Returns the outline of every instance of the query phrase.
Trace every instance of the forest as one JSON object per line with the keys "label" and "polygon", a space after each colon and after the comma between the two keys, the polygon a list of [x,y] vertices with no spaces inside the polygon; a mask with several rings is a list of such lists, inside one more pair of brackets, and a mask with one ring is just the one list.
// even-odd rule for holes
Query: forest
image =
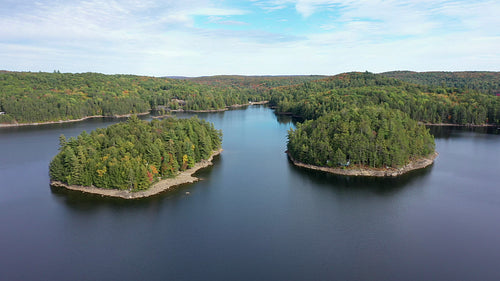
{"label": "forest", "polygon": [[239,89],[232,87],[217,87],[184,80],[126,75],[107,75],[95,73],[83,73],[79,74],[59,73],[0,72],[0,112],[4,112],[0,117],[0,123],[19,123],[42,122],[78,119],[89,116],[113,116],[146,112],[160,108],[194,110],[222,109],[233,104],[245,104],[251,101],[261,101],[268,98],[264,89],[258,91],[251,88]]}
{"label": "forest", "polygon": [[72,120],[92,116],[113,116],[142,113],[152,110],[164,111],[182,109],[190,111],[211,110],[220,110],[235,105],[267,100],[272,87],[296,84],[321,78],[322,76],[258,76],[253,77],[241,76],[219,76],[179,79],[149,77],[130,75],[108,75],[96,73],[81,73],[77,74],[56,72],[52,73],[12,72],[2,71],[0,75],[0,113],[0,124],[46,122],[62,120]]}
{"label": "forest", "polygon": [[59,153],[54,157],[49,166],[50,179],[71,185],[92,186],[107,189],[115,189],[135,191],[146,189],[161,179],[173,177],[180,171],[193,167],[195,163],[210,157],[214,150],[221,149],[222,132],[214,128],[213,124],[197,118],[184,119],[168,118],[162,120],[142,121],[133,114],[127,121],[95,130],[89,133],[84,131],[78,137],[66,139],[64,135],[60,135],[60,142]]}
{"label": "forest", "polygon": [[264,92],[269,89],[276,87],[302,84],[302,83],[326,78],[326,76],[316,75],[306,75],[284,76],[250,76],[228,75],[218,75],[214,76],[188,78],[186,79],[202,84],[223,87],[232,87],[238,89],[259,89]]}
{"label": "forest", "polygon": [[442,92],[447,88],[456,91],[460,89],[467,91],[471,90],[480,92],[486,94],[500,94],[500,72],[471,71],[465,72],[423,72],[401,71],[394,71],[390,72],[380,73],[383,75],[389,77],[416,84],[425,85],[429,85],[435,90]]}
{"label": "forest", "polygon": [[500,124],[500,98],[495,95],[484,94],[477,91],[460,88],[431,89],[427,86],[414,84],[377,74],[367,73],[346,73],[331,77],[294,86],[273,88],[271,92],[270,104],[276,107],[278,112],[291,114],[307,119],[315,119],[328,112],[350,107],[361,107],[365,105],[382,105],[405,112],[413,119],[424,123],[472,125]]}

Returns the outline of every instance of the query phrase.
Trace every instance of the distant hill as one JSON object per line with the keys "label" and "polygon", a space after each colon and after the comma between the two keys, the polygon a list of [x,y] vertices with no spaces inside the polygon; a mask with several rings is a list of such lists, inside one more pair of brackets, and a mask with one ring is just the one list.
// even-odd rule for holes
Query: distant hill
{"label": "distant hill", "polygon": [[252,76],[230,75],[218,75],[214,76],[209,76],[190,78],[186,78],[189,80],[197,83],[214,86],[221,86],[241,88],[266,88],[268,89],[276,87],[294,85],[324,78],[328,76],[316,75],[300,75],[278,76]]}
{"label": "distant hill", "polygon": [[162,78],[175,79],[182,80],[189,79],[193,77],[181,76],[165,76],[163,77],[159,77]]}
{"label": "distant hill", "polygon": [[500,72],[473,71],[459,72],[423,72],[401,71],[393,71],[389,72],[381,73],[381,75],[402,80],[407,82],[424,85],[446,88],[453,88],[479,91],[486,94],[500,94]]}

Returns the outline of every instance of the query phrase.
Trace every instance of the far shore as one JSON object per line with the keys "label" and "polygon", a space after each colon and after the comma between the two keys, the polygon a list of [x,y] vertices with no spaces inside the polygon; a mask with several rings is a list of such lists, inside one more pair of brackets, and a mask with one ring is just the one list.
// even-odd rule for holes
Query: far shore
{"label": "far shore", "polygon": [[322,171],[331,173],[339,175],[352,176],[380,177],[396,177],[411,171],[413,170],[422,169],[432,164],[437,156],[439,154],[435,152],[426,157],[418,159],[412,161],[406,165],[400,168],[356,168],[338,168],[318,166],[303,163],[293,158],[287,150],[287,155],[294,165],[305,168],[309,169]]}
{"label": "far shore", "polygon": [[[121,115],[115,115],[111,116],[101,115],[88,116],[81,118],[77,119],[63,120],[42,122],[22,123],[0,124],[0,128],[12,127],[27,126],[34,126],[52,124],[70,123],[74,122],[78,122],[93,118],[106,118],[104,117],[112,118],[116,118],[129,117],[132,115],[146,115],[151,113],[151,111],[147,111],[147,112],[127,114]],[[220,109],[196,110],[186,110],[182,109],[174,110],[168,110],[168,112],[176,112],[197,113],[201,113],[220,112],[235,108],[243,107],[251,105],[258,105],[267,104],[269,101],[262,101],[258,102],[250,102],[247,104],[236,104],[229,106],[224,107],[226,108]],[[168,114],[160,116],[154,116],[151,118],[161,118],[171,116]]]}
{"label": "far shore", "polygon": [[221,112],[236,108],[244,107],[252,105],[261,105],[266,104],[270,101],[260,101],[258,102],[250,102],[246,104],[236,104],[228,106],[224,107],[226,108],[216,109],[196,110],[187,110],[181,109],[169,110],[167,111],[173,112],[177,112],[196,113],[206,113],[217,112]]}
{"label": "far shore", "polygon": [[52,124],[70,123],[74,122],[78,122],[93,118],[118,118],[129,117],[133,115],[145,115],[150,113],[148,110],[147,112],[118,115],[109,116],[103,115],[96,115],[83,117],[78,119],[62,120],[54,121],[40,122],[24,123],[2,124],[0,124],[0,128],[5,127],[9,127],[30,126],[34,126]]}
{"label": "far shore", "polygon": [[494,124],[461,124],[443,123],[431,123],[417,122],[420,124],[427,126],[432,126],[455,127],[496,127],[500,126],[500,125]]}
{"label": "far shore", "polygon": [[105,189],[94,187],[69,185],[59,181],[51,181],[50,186],[60,187],[81,192],[95,194],[103,196],[127,199],[135,199],[149,197],[158,194],[178,185],[189,183],[193,183],[200,180],[199,178],[192,176],[197,171],[213,164],[212,161],[214,156],[219,155],[224,149],[220,149],[213,152],[211,156],[206,160],[202,160],[194,165],[194,167],[181,172],[173,178],[164,179],[156,183],[146,190],[140,191],[134,191],[111,189]]}

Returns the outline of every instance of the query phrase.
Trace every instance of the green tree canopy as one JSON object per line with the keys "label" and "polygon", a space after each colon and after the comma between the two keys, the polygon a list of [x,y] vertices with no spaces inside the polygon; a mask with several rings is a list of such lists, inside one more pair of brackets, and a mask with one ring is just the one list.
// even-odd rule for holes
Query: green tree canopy
{"label": "green tree canopy", "polygon": [[135,115],[126,121],[104,128],[94,130],[89,134],[82,132],[78,137],[67,140],[64,136],[60,137],[60,151],[51,161],[49,169],[51,180],[56,180],[72,185],[94,186],[102,188],[136,190],[142,190],[148,188],[160,179],[175,176],[179,170],[190,168],[197,162],[210,157],[211,153],[221,147],[222,133],[214,128],[212,124],[194,117],[189,119],[183,119],[169,118],[161,121],[155,120],[148,122],[139,120]]}

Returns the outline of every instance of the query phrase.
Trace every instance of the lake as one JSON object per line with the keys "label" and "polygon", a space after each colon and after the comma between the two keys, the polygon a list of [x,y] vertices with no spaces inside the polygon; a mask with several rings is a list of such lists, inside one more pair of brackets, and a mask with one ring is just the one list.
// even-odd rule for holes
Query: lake
{"label": "lake", "polygon": [[[500,260],[500,130],[489,128],[472,129],[451,127],[431,128],[436,137],[436,149],[440,154],[432,166],[394,179],[342,177],[294,167],[285,156],[287,130],[293,126],[290,119],[275,116],[272,110],[264,106],[252,106],[247,109],[215,113],[197,114],[224,131],[223,153],[214,159],[214,165],[197,173],[203,180],[194,184],[188,184],[147,199],[129,201],[50,188],[47,165],[57,152],[59,135],[76,136],[82,131],[110,125],[121,119],[93,119],[77,123],[0,129],[0,280],[500,280],[498,264]],[[192,116],[188,114],[177,114],[181,117]]]}

